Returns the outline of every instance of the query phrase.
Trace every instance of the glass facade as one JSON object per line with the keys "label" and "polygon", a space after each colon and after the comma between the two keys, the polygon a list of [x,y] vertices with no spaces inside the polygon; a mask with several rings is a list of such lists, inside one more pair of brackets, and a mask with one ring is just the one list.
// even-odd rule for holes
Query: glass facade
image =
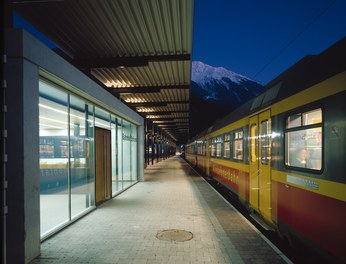
{"label": "glass facade", "polygon": [[95,206],[95,127],[97,127],[111,131],[111,153],[112,195],[115,195],[138,180],[137,175],[137,126],[66,90],[51,82],[40,78],[39,87],[40,95],[39,99],[40,167],[40,201],[41,237],[46,237],[65,225],[84,214]]}
{"label": "glass facade", "polygon": [[39,133],[40,137],[40,185],[41,235],[45,235],[53,229],[68,222],[70,218],[69,211],[69,145],[69,121],[68,94],[61,91],[44,82],[40,82],[39,115],[40,125],[40,129]]}
{"label": "glass facade", "polygon": [[70,122],[70,160],[69,158],[70,168],[71,210],[71,218],[73,218],[94,204],[94,197],[93,193],[94,187],[94,161],[93,148],[94,137],[93,122],[93,106],[76,96],[70,95],[70,110],[69,114]]}

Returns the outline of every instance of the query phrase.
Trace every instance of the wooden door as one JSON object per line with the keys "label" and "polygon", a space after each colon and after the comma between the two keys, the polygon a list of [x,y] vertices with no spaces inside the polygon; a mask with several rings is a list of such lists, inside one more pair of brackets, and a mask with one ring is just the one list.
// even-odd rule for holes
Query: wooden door
{"label": "wooden door", "polygon": [[96,174],[96,204],[110,198],[111,196],[111,131],[99,128],[95,128],[95,158],[96,162],[95,166]]}

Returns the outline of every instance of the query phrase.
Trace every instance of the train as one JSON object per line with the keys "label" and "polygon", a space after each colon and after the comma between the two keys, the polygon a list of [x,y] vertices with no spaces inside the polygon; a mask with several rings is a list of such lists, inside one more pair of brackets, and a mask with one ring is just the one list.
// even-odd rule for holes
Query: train
{"label": "train", "polygon": [[247,102],[188,141],[186,148],[185,159],[208,179],[223,185],[246,210],[249,215],[263,226],[278,233],[282,237],[292,241],[297,241],[310,248],[319,256],[331,263],[346,263],[346,108],[346,38],[343,38],[329,48],[317,55],[307,55],[267,84],[260,95]]}

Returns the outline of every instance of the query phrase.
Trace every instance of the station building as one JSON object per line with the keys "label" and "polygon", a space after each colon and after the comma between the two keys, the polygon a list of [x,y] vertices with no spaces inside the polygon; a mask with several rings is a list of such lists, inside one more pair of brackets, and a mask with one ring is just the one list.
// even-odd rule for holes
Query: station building
{"label": "station building", "polygon": [[6,74],[7,86],[6,97],[14,107],[8,106],[6,123],[7,131],[8,160],[6,174],[12,176],[8,178],[7,201],[9,209],[7,220],[7,244],[8,250],[18,254],[18,235],[25,239],[25,256],[29,259],[38,254],[41,239],[60,229],[94,208],[99,203],[117,194],[143,178],[144,160],[144,118],[111,95],[101,87],[26,32],[22,30],[13,30],[8,32],[7,38],[8,44]]}
{"label": "station building", "polygon": [[[112,3],[105,1],[95,5],[90,0],[79,4],[80,9],[70,21],[65,11],[73,12],[74,4],[52,1],[45,3],[18,1],[5,6],[9,16],[16,11],[59,44],[58,52],[48,47],[40,40],[23,29],[7,25],[4,31],[3,74],[3,163],[2,200],[3,208],[2,227],[2,263],[28,263],[40,254],[40,245],[42,241],[84,216],[103,202],[115,196],[143,179],[144,167],[174,154],[178,145],[187,138],[190,75],[191,61],[193,1],[174,0],[159,5],[154,1],[133,1],[121,10],[112,10]],[[137,20],[142,20],[150,26],[147,32],[132,28],[139,24]],[[96,28],[88,28],[87,19],[79,25],[80,20],[91,14],[95,15],[88,21]],[[111,27],[125,31],[116,35],[106,35]],[[49,12],[62,17],[60,21],[49,20]],[[46,22],[31,18],[40,11]],[[114,6],[121,6],[121,1],[113,1]],[[110,26],[106,27],[100,20],[108,22]],[[146,21],[147,17],[154,17],[150,23]],[[74,40],[73,34],[82,34]],[[120,43],[109,46],[112,41]],[[130,16],[130,20],[126,19],[121,16]]]}

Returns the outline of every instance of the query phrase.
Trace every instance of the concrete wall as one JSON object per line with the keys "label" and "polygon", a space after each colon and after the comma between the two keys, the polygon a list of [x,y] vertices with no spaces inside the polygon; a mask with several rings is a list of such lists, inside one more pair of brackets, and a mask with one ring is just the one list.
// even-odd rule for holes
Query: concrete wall
{"label": "concrete wall", "polygon": [[40,197],[39,146],[39,110],[38,106],[39,92],[39,73],[47,76],[51,74],[59,78],[59,84],[117,115],[138,125],[139,138],[138,147],[138,167],[139,179],[143,180],[144,154],[144,122],[143,118],[82,73],[28,33],[20,29],[6,31],[5,53],[7,57],[7,62],[5,66],[5,78],[7,82],[7,86],[5,98],[8,110],[6,114],[6,126],[8,135],[6,149],[8,157],[6,176],[8,181],[7,200],[8,207],[7,224],[7,263],[27,263],[40,254],[40,208],[39,201]]}

